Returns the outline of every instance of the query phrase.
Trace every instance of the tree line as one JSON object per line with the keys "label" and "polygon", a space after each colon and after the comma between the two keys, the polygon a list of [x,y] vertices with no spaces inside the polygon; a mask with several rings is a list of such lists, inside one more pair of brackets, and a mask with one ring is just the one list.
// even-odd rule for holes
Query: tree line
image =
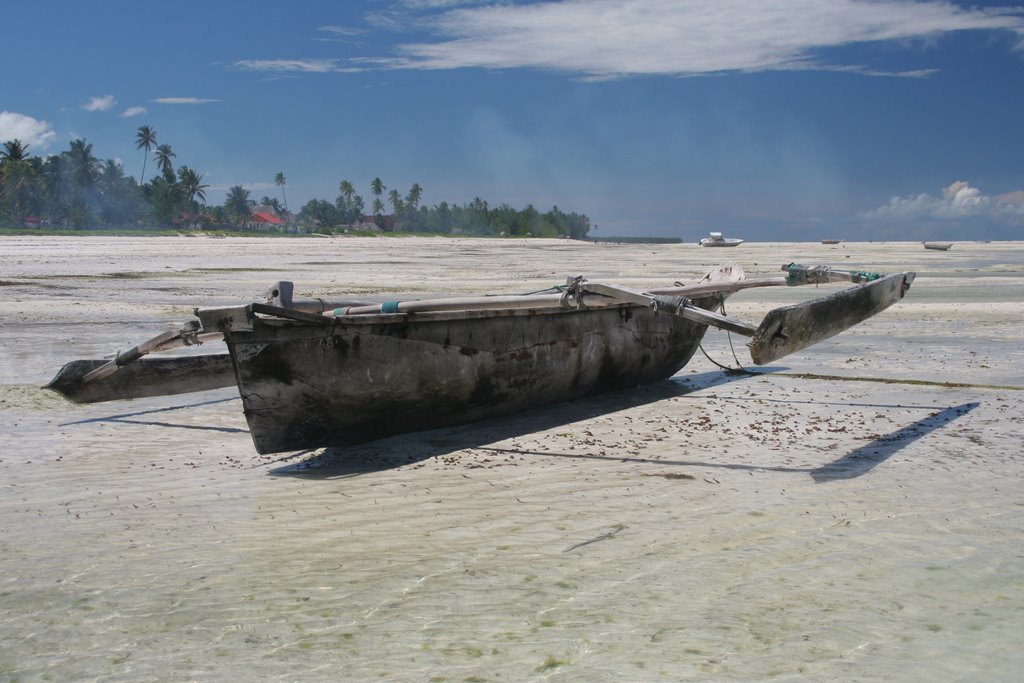
{"label": "tree line", "polygon": [[[98,159],[86,139],[72,140],[67,151],[44,157],[32,156],[28,145],[16,139],[4,142],[0,154],[0,225],[77,228],[157,226],[172,228],[246,228],[257,205],[269,208],[286,224],[285,229],[327,232],[367,228],[395,231],[497,235],[586,237],[591,227],[587,216],[573,212],[567,214],[556,207],[542,213],[530,205],[520,211],[504,203],[494,208],[479,198],[462,205],[443,202],[429,207],[422,204],[423,188],[416,182],[404,195],[375,178],[369,184],[372,200],[368,214],[364,200],[349,180],[340,181],[336,199],[310,199],[295,216],[288,210],[285,175],[279,171],[274,178],[284,203],[264,195],[258,204],[240,184],[230,188],[222,205],[207,205],[204,176],[186,165],[174,168],[175,153],[169,144],[158,144],[156,131],[148,126],[140,126],[135,137],[136,148],[144,154],[139,178],[126,174],[121,162]],[[151,157],[156,169],[147,180],[146,175]]]}
{"label": "tree line", "polygon": [[[205,191],[209,186],[203,182],[203,175],[185,165],[175,169],[173,161],[176,155],[169,144],[156,145],[156,132],[145,125],[138,130],[137,145],[146,151],[139,180],[125,174],[123,166],[114,160],[100,160],[95,156],[92,145],[83,139],[72,140],[68,149],[58,154],[45,157],[32,156],[28,145],[16,139],[4,142],[0,154],[0,219],[3,223],[17,226],[40,225],[75,228],[98,227],[119,227],[143,225],[178,226],[193,223],[204,209]],[[156,148],[153,156],[158,172],[146,183],[144,178],[150,151]]]}
{"label": "tree line", "polygon": [[543,214],[529,204],[525,209],[517,210],[505,203],[493,208],[477,196],[472,202],[462,205],[443,202],[430,207],[421,205],[422,187],[416,182],[404,196],[393,188],[386,195],[391,212],[385,217],[385,186],[379,177],[369,183],[373,197],[371,214],[365,214],[365,200],[356,193],[351,182],[344,179],[339,185],[339,194],[333,202],[323,199],[313,199],[306,203],[299,212],[300,222],[317,226],[318,230],[329,232],[374,224],[380,229],[408,232],[450,233],[462,234],[547,237],[562,236],[584,239],[591,228],[588,216],[573,212],[565,213],[556,206]]}

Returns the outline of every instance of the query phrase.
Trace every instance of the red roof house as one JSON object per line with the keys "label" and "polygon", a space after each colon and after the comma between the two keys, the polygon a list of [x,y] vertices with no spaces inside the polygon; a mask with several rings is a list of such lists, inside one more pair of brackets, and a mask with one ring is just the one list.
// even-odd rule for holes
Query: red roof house
{"label": "red roof house", "polygon": [[257,230],[269,230],[283,225],[287,222],[271,212],[258,211],[250,214],[245,225],[246,229]]}

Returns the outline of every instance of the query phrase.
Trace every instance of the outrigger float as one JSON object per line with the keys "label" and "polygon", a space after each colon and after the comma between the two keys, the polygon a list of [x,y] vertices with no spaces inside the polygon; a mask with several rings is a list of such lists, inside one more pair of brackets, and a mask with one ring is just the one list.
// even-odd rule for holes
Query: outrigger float
{"label": "outrigger float", "polygon": [[[719,266],[698,282],[644,291],[578,277],[548,292],[513,296],[484,296],[377,303],[295,298],[292,282],[276,282],[266,301],[237,307],[196,309],[196,319],[105,360],[78,360],[66,363],[47,387],[78,403],[179,394],[237,385],[256,450],[261,454],[354,444],[397,434],[460,424],[664,379],[678,372],[693,356],[709,326],[750,337],[749,350],[754,364],[765,364],[830,337],[899,302],[915,278],[913,271],[888,275],[787,264],[784,276],[747,279],[739,265]],[[819,284],[850,281],[854,286],[820,298],[771,310],[758,327],[718,312],[730,295],[749,288]],[[213,340],[224,340],[228,354],[180,354],[159,359],[143,358],[150,354]]]}

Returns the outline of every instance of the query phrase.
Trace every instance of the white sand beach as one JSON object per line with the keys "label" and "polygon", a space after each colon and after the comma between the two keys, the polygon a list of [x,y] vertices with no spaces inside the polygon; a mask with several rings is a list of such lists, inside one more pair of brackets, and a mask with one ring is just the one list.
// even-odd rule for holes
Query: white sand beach
{"label": "white sand beach", "polygon": [[[438,238],[0,237],[0,680],[575,681],[1018,680],[1024,665],[1019,635],[1024,631],[1024,242],[956,243],[950,251],[927,251],[920,243],[748,244],[724,251],[696,246]],[[669,381],[496,420],[303,454],[256,455],[235,390],[76,406],[41,388],[68,359],[101,357],[132,346],[189,317],[194,307],[257,302],[276,280],[293,280],[297,295],[378,300],[456,293],[525,293],[556,285],[575,273],[642,288],[697,278],[723,261],[736,261],[752,276],[777,275],[788,261],[885,272],[916,270],[918,277],[905,300],[850,331],[746,375],[727,374],[702,354]],[[771,308],[816,295],[806,288],[747,290],[728,300],[727,312],[755,323]],[[741,339],[712,329],[703,348],[718,364],[751,366]]]}

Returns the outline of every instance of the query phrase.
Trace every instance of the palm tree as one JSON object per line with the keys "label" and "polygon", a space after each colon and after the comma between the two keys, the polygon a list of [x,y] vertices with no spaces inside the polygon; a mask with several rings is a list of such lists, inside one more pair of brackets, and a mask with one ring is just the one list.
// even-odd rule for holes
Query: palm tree
{"label": "palm tree", "polygon": [[394,231],[398,229],[400,215],[404,212],[404,204],[402,199],[397,190],[391,190],[388,196],[388,200],[392,206],[394,217]]}
{"label": "palm tree", "polygon": [[80,138],[71,141],[69,150],[64,153],[68,163],[68,177],[71,182],[74,193],[81,200],[95,188],[96,182],[100,169],[100,163],[93,153],[93,147],[91,143],[87,143],[84,139]]}
{"label": "palm tree", "polygon": [[5,162],[15,162],[25,160],[28,156],[28,149],[29,145],[23,143],[18,139],[14,139],[3,143],[3,151],[0,151],[0,163]]}
{"label": "palm tree", "polygon": [[156,131],[151,128],[147,124],[138,128],[136,139],[137,149],[145,149],[143,166],[139,184],[142,185],[144,181],[144,176],[146,163],[150,149],[156,144]]}
{"label": "palm tree", "polygon": [[56,169],[58,173],[58,190],[63,199],[59,200],[63,204],[61,211],[70,224],[76,227],[85,227],[92,219],[91,208],[96,205],[97,180],[100,172],[100,163],[93,153],[91,144],[80,138],[71,141],[69,149],[61,154]]}
{"label": "palm tree", "polygon": [[473,231],[486,231],[489,225],[489,210],[488,203],[478,197],[474,197],[472,202],[468,206]]}
{"label": "palm tree", "polygon": [[133,223],[146,212],[142,197],[138,190],[137,181],[132,177],[126,177],[122,164],[109,158],[101,164],[97,180],[99,220],[104,225],[128,225]]}
{"label": "palm tree", "polygon": [[411,187],[405,201],[405,217],[408,221],[407,229],[413,230],[417,229],[417,212],[422,193],[422,188],[418,183],[414,183]]}
{"label": "palm tree", "polygon": [[70,164],[70,177],[79,190],[87,190],[92,189],[99,171],[99,163],[92,151],[93,145],[80,138],[71,141],[69,150],[65,153]]}
{"label": "palm tree", "polygon": [[336,205],[340,213],[340,220],[346,224],[353,224],[358,221],[362,213],[364,207],[362,198],[355,195],[355,190],[353,184],[347,180],[342,180],[339,184],[339,195]]}
{"label": "palm tree", "polygon": [[190,226],[194,221],[194,212],[193,208],[194,200],[198,197],[200,200],[205,202],[205,189],[210,186],[202,183],[203,176],[187,166],[182,166],[178,171],[179,185],[185,197],[188,213]]}
{"label": "palm tree", "polygon": [[286,214],[288,212],[288,208],[286,195],[284,189],[286,182],[285,175],[281,172],[277,172],[274,181],[275,185],[281,188],[284,204]]}
{"label": "palm tree", "polygon": [[228,213],[236,218],[240,227],[244,224],[245,220],[249,217],[251,212],[249,202],[249,197],[250,193],[239,184],[230,188],[224,206]]}
{"label": "palm tree", "polygon": [[339,184],[339,192],[343,198],[346,206],[350,205],[355,191],[351,182],[343,179]]}
{"label": "palm tree", "polygon": [[422,194],[422,187],[417,183],[413,183],[406,198],[406,202],[410,211],[415,211],[418,207]]}
{"label": "palm tree", "polygon": [[383,210],[383,204],[380,200],[381,196],[386,188],[380,178],[376,177],[371,182],[371,190],[374,196],[375,196],[374,207],[375,214],[379,215]]}
{"label": "palm tree", "polygon": [[67,202],[67,185],[63,180],[64,173],[63,169],[64,161],[62,155],[50,155],[43,161],[38,175],[41,192],[44,199],[45,212],[53,219],[63,220],[65,212],[65,206]]}
{"label": "palm tree", "polygon": [[161,144],[156,149],[155,157],[158,166],[169,184],[173,184],[175,179],[173,165],[171,160],[176,156],[169,144]]}
{"label": "palm tree", "polygon": [[257,206],[270,208],[273,212],[276,215],[283,218],[285,217],[285,211],[280,200],[264,195],[258,202]]}
{"label": "palm tree", "polygon": [[30,202],[36,174],[35,169],[28,159],[28,146],[17,139],[3,143],[3,149],[0,153],[0,209],[9,208],[10,217],[15,224],[21,224]]}

